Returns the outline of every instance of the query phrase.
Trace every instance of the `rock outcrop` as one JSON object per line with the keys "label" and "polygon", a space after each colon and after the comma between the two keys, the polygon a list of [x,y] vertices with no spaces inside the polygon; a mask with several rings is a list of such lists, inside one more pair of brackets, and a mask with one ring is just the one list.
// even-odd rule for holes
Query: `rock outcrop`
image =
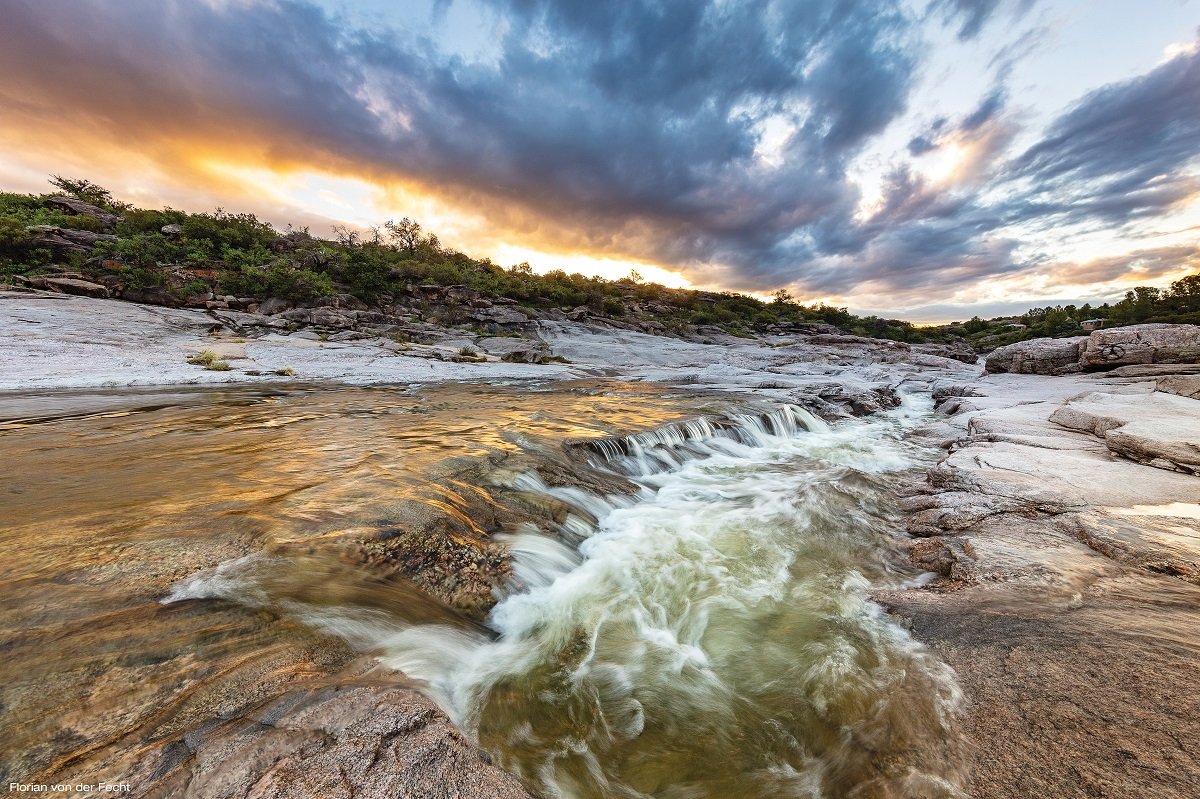
{"label": "rock outcrop", "polygon": [[106,286],[85,280],[66,277],[47,277],[42,280],[50,290],[59,291],[65,293],[102,299],[109,297],[109,290]]}
{"label": "rock outcrop", "polygon": [[1176,395],[1193,399],[1200,400],[1200,375],[1173,375],[1159,378],[1156,382],[1156,391]]}
{"label": "rock outcrop", "polygon": [[118,237],[114,235],[47,225],[34,225],[26,228],[30,235],[31,246],[48,248],[61,253],[70,252],[89,253],[98,242],[118,242]]}
{"label": "rock outcrop", "polygon": [[474,746],[431,701],[409,688],[349,685],[296,692],[269,704],[247,722],[230,723],[186,738],[162,760],[155,786],[146,796],[203,796],[215,799],[254,796],[303,799],[316,796],[364,799],[371,797],[469,797],[480,799],[528,799],[529,795],[514,777],[491,763],[489,756]]}
{"label": "rock outcrop", "polygon": [[1181,324],[1147,324],[1093,331],[1080,350],[1080,365],[1084,370],[1138,364],[1191,364],[1200,362],[1200,326]]}
{"label": "rock outcrop", "polygon": [[1043,338],[1020,342],[998,348],[986,357],[985,368],[988,373],[1002,373],[1058,375],[1139,365],[1162,364],[1200,364],[1200,326],[1181,324],[1147,324],[1093,331],[1089,336],[1060,339]]}
{"label": "rock outcrop", "polygon": [[1149,395],[1118,395],[1094,392],[1069,400],[1051,414],[1050,421],[1065,428],[1088,432],[1103,440],[1108,449],[1113,453],[1147,465],[1193,474],[1200,474],[1200,407],[1194,399],[1156,391]]}
{"label": "rock outcrop", "polygon": [[90,216],[96,219],[109,229],[113,228],[123,217],[76,198],[67,196],[55,196],[46,199],[45,204],[50,207],[59,209],[69,214]]}
{"label": "rock outcrop", "polygon": [[1080,336],[1066,339],[1035,339],[1016,343],[998,348],[988,355],[985,361],[985,370],[990,373],[1004,372],[1020,374],[1062,374],[1079,371],[1080,350],[1089,337]]}

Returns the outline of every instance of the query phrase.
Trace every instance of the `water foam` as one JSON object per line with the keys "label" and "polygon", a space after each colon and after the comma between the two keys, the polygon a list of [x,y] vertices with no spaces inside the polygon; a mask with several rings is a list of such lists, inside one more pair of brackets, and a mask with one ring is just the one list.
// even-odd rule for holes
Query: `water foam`
{"label": "water foam", "polygon": [[879,538],[888,534],[881,479],[885,473],[913,465],[914,451],[903,442],[902,431],[921,417],[922,407],[911,398],[905,408],[878,421],[829,427],[800,408],[787,406],[769,414],[700,420],[584,445],[595,465],[632,477],[643,489],[637,497],[596,497],[574,489],[553,489],[526,475],[525,487],[554,495],[579,510],[563,526],[578,550],[529,528],[509,538],[516,574],[526,590],[503,598],[489,618],[498,640],[467,639],[462,632],[426,626],[375,643],[384,662],[424,681],[444,708],[536,789],[550,796],[626,795],[659,783],[689,786],[690,796],[720,795],[732,774],[755,774],[765,795],[815,784],[836,785],[863,755],[853,737],[889,737],[903,716],[922,716],[942,734],[958,702],[953,676],[867,598],[871,580],[889,580],[877,557]]}

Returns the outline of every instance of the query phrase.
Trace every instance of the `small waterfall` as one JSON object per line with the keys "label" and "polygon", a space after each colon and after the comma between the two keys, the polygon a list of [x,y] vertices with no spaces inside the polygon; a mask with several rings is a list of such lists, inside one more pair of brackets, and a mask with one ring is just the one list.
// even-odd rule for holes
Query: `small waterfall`
{"label": "small waterfall", "polygon": [[735,414],[720,418],[703,418],[665,425],[652,430],[620,437],[611,437],[576,443],[575,447],[588,451],[601,460],[592,459],[592,466],[610,469],[627,476],[640,477],[677,469],[687,460],[718,454],[736,454],[740,449],[766,447],[777,439],[791,439],[805,432],[829,432],[828,425],[805,409],[789,403],[771,412]]}

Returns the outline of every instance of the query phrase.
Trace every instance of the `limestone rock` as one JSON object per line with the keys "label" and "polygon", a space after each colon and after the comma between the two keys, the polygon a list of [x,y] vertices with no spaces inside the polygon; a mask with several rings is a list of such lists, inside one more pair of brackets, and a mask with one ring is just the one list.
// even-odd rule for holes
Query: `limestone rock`
{"label": "limestone rock", "polygon": [[1190,364],[1200,362],[1200,326],[1179,324],[1147,324],[1093,331],[1081,348],[1079,358],[1081,367],[1086,369],[1138,364]]}
{"label": "limestone rock", "polygon": [[275,297],[271,297],[261,303],[258,310],[259,313],[265,315],[276,315],[292,309],[294,305],[291,301]]}
{"label": "limestone rock", "polygon": [[1021,374],[1063,374],[1079,370],[1080,350],[1089,337],[1080,336],[1066,339],[1035,339],[1016,343],[998,348],[988,355],[985,361],[985,370],[989,373],[1005,372]]}
{"label": "limestone rock", "polygon": [[85,280],[60,277],[48,277],[43,279],[47,288],[65,293],[103,299],[109,297],[109,291],[106,286]]}
{"label": "limestone rock", "polygon": [[1200,400],[1200,375],[1176,375],[1174,376],[1160,377],[1156,382],[1155,391],[1173,394],[1180,396]]}
{"label": "limestone rock", "polygon": [[1090,393],[1066,402],[1050,416],[1050,421],[1063,427],[1088,432],[1104,440],[1106,446],[1112,452],[1143,464],[1193,474],[1200,474],[1200,414],[1196,413],[1195,400],[1171,394],[1157,392],[1148,396]]}
{"label": "limestone rock", "polygon": [[98,220],[107,227],[111,228],[121,221],[122,217],[76,198],[67,196],[57,196],[48,198],[44,203],[48,206],[57,208],[71,214],[80,214],[90,216]]}

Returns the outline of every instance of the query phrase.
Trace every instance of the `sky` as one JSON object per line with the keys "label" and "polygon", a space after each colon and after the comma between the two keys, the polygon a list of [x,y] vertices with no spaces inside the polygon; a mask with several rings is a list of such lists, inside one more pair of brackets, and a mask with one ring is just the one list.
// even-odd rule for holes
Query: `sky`
{"label": "sky", "polygon": [[766,294],[785,287],[797,298],[926,323],[1016,313],[1032,306],[1113,299],[1135,284],[1161,286],[1200,269],[1200,0],[625,0],[611,3],[592,0],[120,0],[2,0],[0,31],[0,190],[45,192],[50,173],[91,179],[130,203],[200,211],[223,207],[328,235],[332,224],[371,225],[409,215],[456,249],[497,262],[621,277],[632,271],[667,285]]}

